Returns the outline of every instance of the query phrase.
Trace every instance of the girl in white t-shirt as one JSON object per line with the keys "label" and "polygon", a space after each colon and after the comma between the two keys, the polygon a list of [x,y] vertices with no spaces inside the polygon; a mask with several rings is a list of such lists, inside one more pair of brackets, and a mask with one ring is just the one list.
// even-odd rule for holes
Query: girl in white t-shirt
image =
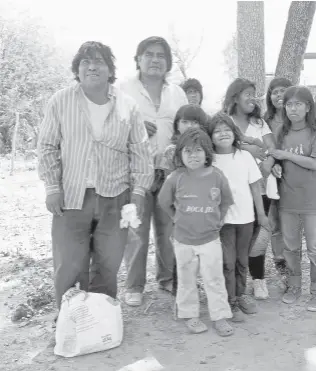
{"label": "girl in white t-shirt", "polygon": [[261,195],[260,182],[262,178],[260,171],[252,155],[248,152],[240,149],[241,141],[241,137],[238,129],[232,120],[228,115],[221,113],[217,113],[211,120],[208,128],[208,132],[213,142],[216,155],[215,154],[214,166],[218,167],[224,174],[227,178],[234,198],[234,204],[228,209],[220,235],[223,249],[224,263],[224,271],[229,301],[233,315],[233,321],[240,322],[244,320],[243,312],[247,314],[256,313],[256,306],[252,300],[245,294],[248,265],[248,260],[250,245],[253,234],[253,226],[255,218],[254,207],[254,203],[256,208],[258,224],[268,228],[269,222],[265,214]]}
{"label": "girl in white t-shirt", "polygon": [[[251,145],[244,143],[241,148],[248,151],[254,156],[256,160],[260,160],[259,167],[264,179],[261,183],[261,193],[264,205],[266,215],[268,215],[271,200],[267,197],[266,190],[266,180],[270,174],[275,161],[272,156],[266,156],[267,150],[275,148],[275,142],[273,134],[266,123],[261,117],[260,108],[257,102],[255,84],[246,79],[237,78],[229,86],[226,93],[223,106],[223,111],[228,114],[232,118],[235,125],[240,129],[241,133],[247,137],[257,138],[263,142],[264,148],[255,145]],[[249,257],[249,270],[253,280],[254,295],[256,299],[266,299],[269,295],[265,280],[265,253],[260,253],[260,255],[255,257]],[[254,235],[256,235],[260,226],[255,226],[255,230]],[[267,249],[268,241],[265,245]]]}

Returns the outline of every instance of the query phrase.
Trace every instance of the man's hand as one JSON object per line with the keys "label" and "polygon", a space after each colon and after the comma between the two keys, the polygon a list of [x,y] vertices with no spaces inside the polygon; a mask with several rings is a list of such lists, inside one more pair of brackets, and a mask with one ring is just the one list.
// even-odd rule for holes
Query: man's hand
{"label": "man's hand", "polygon": [[141,221],[143,216],[144,210],[145,197],[138,194],[132,193],[131,198],[131,203],[136,205],[137,212],[137,216],[138,216]]}
{"label": "man's hand", "polygon": [[47,195],[46,200],[46,204],[47,210],[53,214],[54,215],[62,216],[63,215],[64,199],[64,194],[62,193],[54,193],[56,194]]}
{"label": "man's hand", "polygon": [[149,138],[156,134],[157,130],[157,126],[155,124],[148,121],[144,121],[145,126],[148,134]]}
{"label": "man's hand", "polygon": [[272,169],[272,174],[277,178],[281,178],[282,176],[282,168],[280,164],[275,164],[273,168]]}
{"label": "man's hand", "polygon": [[269,231],[271,231],[271,227],[268,217],[265,215],[258,215],[258,221],[259,225],[268,230]]}
{"label": "man's hand", "polygon": [[247,146],[246,150],[251,153],[253,157],[257,158],[262,161],[264,161],[266,158],[267,157],[264,151],[264,149],[259,147],[260,146],[254,145],[247,145]]}

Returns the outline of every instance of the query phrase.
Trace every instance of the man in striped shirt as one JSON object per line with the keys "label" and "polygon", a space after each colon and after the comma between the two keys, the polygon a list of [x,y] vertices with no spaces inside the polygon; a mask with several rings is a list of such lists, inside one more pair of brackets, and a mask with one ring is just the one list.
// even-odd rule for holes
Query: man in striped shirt
{"label": "man in striped shirt", "polygon": [[78,281],[81,285],[81,289],[88,290],[89,281],[90,239],[93,235],[94,258],[98,274],[91,281],[91,291],[104,293],[115,298],[117,293],[117,273],[121,263],[127,239],[127,229],[120,229],[121,208],[130,202],[136,204],[139,215],[142,214],[145,193],[153,183],[153,164],[149,150],[148,135],[141,115],[134,100],[118,90],[112,85],[115,80],[115,59],[109,47],[97,42],[86,42],[79,49],[71,65],[77,83],[54,94],[49,102],[39,135],[39,177],[44,181],[47,195],[46,202],[48,210],[53,213],[52,232],[52,242],[57,306],[60,307],[63,294]]}
{"label": "man in striped shirt", "polygon": [[155,181],[153,187],[146,193],[146,200],[142,223],[138,230],[138,238],[130,235],[125,255],[125,262],[127,267],[126,292],[125,299],[126,303],[132,306],[137,306],[141,304],[146,280],[146,267],[148,250],[150,226],[152,216],[155,231],[157,278],[160,288],[171,292],[174,263],[174,256],[170,238],[172,227],[172,222],[168,215],[158,206],[157,196],[163,181],[164,172],[160,169],[160,162],[163,154],[170,141],[173,134],[173,121],[177,111],[182,105],[189,104],[184,91],[178,86],[166,81],[166,76],[172,67],[172,56],[169,44],[162,37],[149,37],[141,42],[138,46],[135,59],[138,72],[136,76],[120,85],[121,89],[135,99],[139,106],[145,121],[146,128],[150,139],[150,144],[155,164]]}

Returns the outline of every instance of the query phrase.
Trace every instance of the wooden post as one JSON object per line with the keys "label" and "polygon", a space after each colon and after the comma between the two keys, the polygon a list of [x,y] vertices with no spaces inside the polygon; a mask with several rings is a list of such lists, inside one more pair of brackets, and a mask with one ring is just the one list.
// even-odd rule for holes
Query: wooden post
{"label": "wooden post", "polygon": [[20,124],[19,113],[17,110],[15,114],[16,121],[15,124],[14,131],[12,139],[12,144],[11,161],[11,168],[10,175],[13,175],[14,167],[14,163],[16,151],[16,143],[19,126]]}

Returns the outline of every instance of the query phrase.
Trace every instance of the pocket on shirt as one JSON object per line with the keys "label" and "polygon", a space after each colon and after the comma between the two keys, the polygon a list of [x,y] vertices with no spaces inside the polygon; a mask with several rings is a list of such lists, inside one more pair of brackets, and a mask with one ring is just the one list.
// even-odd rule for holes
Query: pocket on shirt
{"label": "pocket on shirt", "polygon": [[122,118],[112,123],[108,127],[106,122],[105,125],[102,139],[101,143],[107,147],[120,152],[127,153],[128,149],[128,141],[130,133],[130,125],[127,119]]}

